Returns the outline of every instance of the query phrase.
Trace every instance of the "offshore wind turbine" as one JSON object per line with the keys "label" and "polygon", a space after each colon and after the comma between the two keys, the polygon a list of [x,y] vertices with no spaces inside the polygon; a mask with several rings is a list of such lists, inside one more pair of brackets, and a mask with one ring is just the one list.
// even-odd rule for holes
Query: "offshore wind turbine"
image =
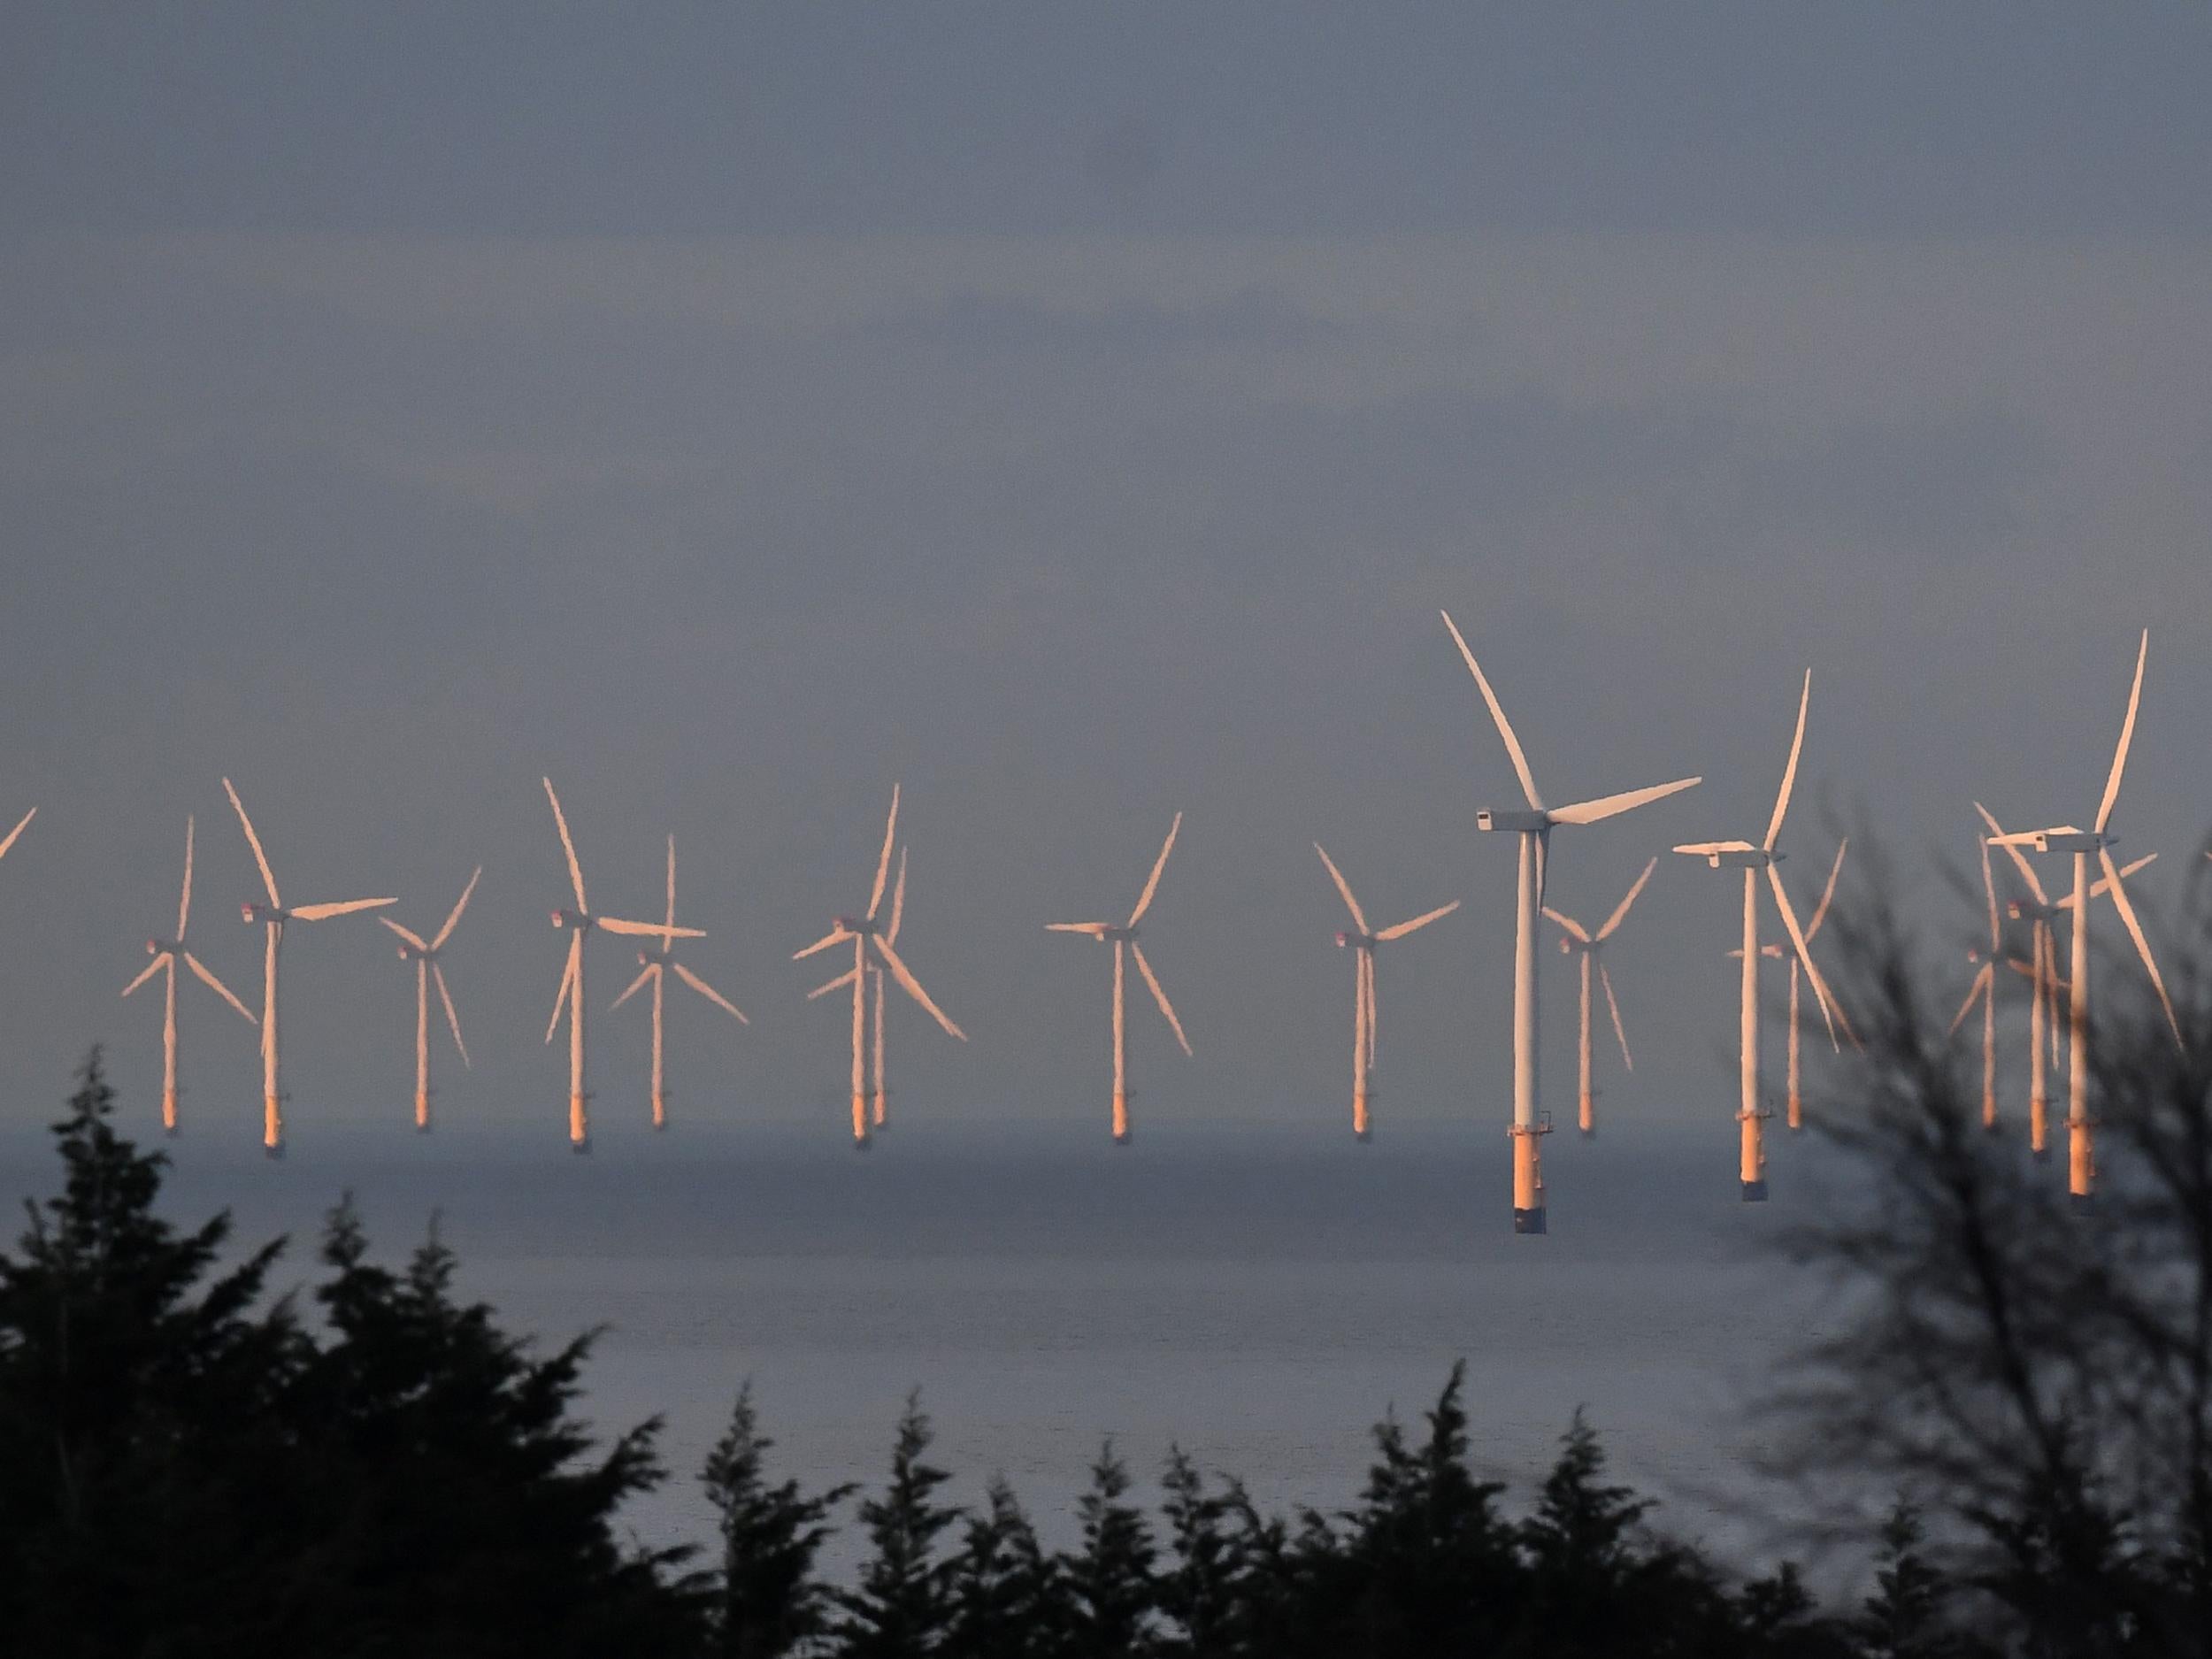
{"label": "offshore wind turbine", "polygon": [[2053,927],[2061,910],[2052,902],[2035,870],[1986,808],[1977,801],[1975,808],[1988,830],[1984,845],[2001,847],[2015,865],[2029,896],[2008,902],[2007,913],[2014,919],[2027,919],[2031,925],[2030,1101],[2029,1122],[2032,1156],[2039,1161],[2048,1157],[2048,1068],[2058,1062],[2059,1042],[2056,1005],[2057,979]]}
{"label": "offshore wind turbine", "polygon": [[1354,951],[1356,966],[1353,1128],[1356,1138],[1363,1142],[1371,1138],[1370,1105],[1378,1019],[1375,953],[1379,944],[1397,941],[1459,909],[1459,900],[1380,931],[1371,929],[1348,882],[1319,842],[1313,844],[1353,918],[1354,931],[1340,931],[1334,935],[1338,947]]}
{"label": "offshore wind turbine", "polygon": [[1997,837],[1998,844],[2070,855],[2072,863],[2068,1042],[2070,1191],[2077,1208],[2089,1205],[2094,1190],[2093,1125],[2088,1113],[2089,922],[2090,861],[2095,859],[2109,882],[2110,895],[2150,978],[2177,1043],[2181,1041],[2179,1026],[2154,959],[2109,849],[2117,839],[2106,833],[2118,795],[2139,712],[2147,651],[2147,629],[2142,634],[2127,710],[2104,790],[2089,831],[2070,825]]}
{"label": "offshore wind turbine", "polygon": [[1702,780],[1696,777],[1553,808],[1544,806],[1524,751],[1494,691],[1449,614],[1440,613],[1507,747],[1526,803],[1525,810],[1480,810],[1476,817],[1479,829],[1516,833],[1519,836],[1514,965],[1514,1062],[1513,1118],[1509,1132],[1514,1142],[1513,1210],[1516,1233],[1542,1233],[1548,1230],[1539,1144],[1550,1127],[1540,1114],[1538,982],[1535,969],[1537,917],[1543,904],[1550,833],[1555,826],[1593,824],[1694,787]]}
{"label": "offshore wind turbine", "polygon": [[[165,1131],[173,1135],[178,1130],[178,1079],[177,967],[179,960],[252,1025],[259,1022],[243,1002],[185,946],[192,890],[194,831],[193,818],[188,816],[184,871],[175,933],[168,939],[149,939],[146,949],[153,961],[121,991],[127,998],[158,972],[166,971],[164,1005],[164,1077],[162,1094],[162,1119]],[[4,856],[8,843],[0,843],[0,856]]]}
{"label": "offshore wind turbine", "polygon": [[[1802,1130],[1801,1053],[1801,969],[1793,954],[1788,959],[1789,980],[1786,1041],[1786,1125],[1793,1133]],[[1848,837],[1840,840],[1824,887],[1803,933],[1808,948],[1816,941],[1829,912],[1847,849]],[[1780,960],[1786,955],[1778,942],[1770,941],[1761,945],[1762,957]],[[1741,956],[1740,946],[1727,952],[1732,960]]]}
{"label": "offshore wind turbine", "polygon": [[1111,1128],[1116,1144],[1127,1144],[1133,1133],[1128,1107],[1127,1053],[1125,1010],[1125,956],[1133,956],[1155,1000],[1187,1057],[1193,1053],[1180,1023],[1139,943],[1139,923],[1150,907],[1179,832],[1183,813],[1178,811],[1147,882],[1126,923],[1118,925],[1104,922],[1047,924],[1048,931],[1083,933],[1113,945],[1113,968],[1111,1016],[1113,1079]]}
{"label": "offshore wind turbine", "polygon": [[736,1018],[741,1025],[750,1023],[737,1007],[684,964],[673,959],[676,865],[675,844],[672,833],[667,840],[665,924],[657,944],[641,949],[636,956],[641,971],[610,1007],[611,1012],[649,983],[651,989],[651,1047],[650,1101],[653,1127],[657,1131],[666,1127],[663,1034],[664,975],[671,971],[687,986]]}
{"label": "offshore wind turbine", "polygon": [[[867,970],[871,1013],[872,1130],[879,1134],[889,1127],[886,1077],[885,1003],[885,975],[882,968],[872,965]],[[905,848],[901,849],[884,938],[895,948],[902,925],[908,860]],[[851,986],[856,969],[848,968],[842,974],[808,994],[809,1002]]]}
{"label": "offshore wind turbine", "polygon": [[268,901],[266,906],[250,899],[241,905],[245,923],[263,925],[265,934],[264,1003],[260,1024],[264,1076],[264,1145],[269,1156],[281,1156],[282,1133],[278,1015],[278,973],[280,944],[287,921],[312,922],[388,906],[396,902],[391,897],[326,902],[286,907],[281,901],[273,872],[234,787],[227,777],[222,781],[248,841],[263,880]]}
{"label": "offshore wind turbine", "polygon": [[1593,977],[1601,988],[1625,1068],[1632,1071],[1632,1060],[1614,989],[1600,953],[1620,926],[1655,869],[1658,860],[1655,856],[1594,935],[1573,918],[1548,905],[1542,912],[1562,928],[1561,952],[1578,956],[1579,995],[1578,1057],[1578,1128],[1585,1137],[1595,1135],[1593,1079]]}
{"label": "offshore wind turbine", "polygon": [[472,1065],[462,1035],[456,1009],[440,964],[440,957],[469,902],[482,872],[480,864],[472,873],[455,905],[435,934],[428,941],[385,916],[376,918],[399,939],[399,959],[414,964],[416,986],[414,1124],[419,1133],[430,1130],[429,1094],[428,990],[434,984],[459,1055],[466,1068]]}
{"label": "offshore wind turbine", "polygon": [[1740,988],[1740,1178],[1744,1202],[1763,1202],[1767,1197],[1762,1125],[1765,1116],[1759,1099],[1759,1021],[1757,975],[1761,949],[1758,930],[1758,873],[1763,869],[1798,960],[1813,988],[1833,1046],[1839,1022],[1848,1031],[1848,1024],[1811,958],[1808,941],[1776,866],[1784,856],[1776,847],[1793,788],[1809,710],[1810,671],[1806,673],[1790,755],[1765,834],[1758,845],[1741,840],[1680,844],[1676,852],[1705,858],[1712,868],[1740,868],[1742,872],[1742,926]]}
{"label": "offshore wind turbine", "polygon": [[590,910],[579,861],[559,800],[549,779],[541,779],[564,849],[576,904],[573,910],[557,908],[551,912],[552,926],[572,933],[565,969],[545,1041],[549,1044],[565,1010],[570,1020],[569,1137],[574,1152],[588,1152],[585,1056],[584,941],[594,929],[617,934],[667,939],[705,936],[699,930],[634,921],[599,915]]}
{"label": "offshore wind turbine", "polygon": [[866,1066],[867,990],[872,944],[876,958],[904,991],[926,1010],[949,1035],[965,1042],[965,1033],[937,1006],[899,956],[888,927],[879,920],[890,876],[890,861],[895,844],[899,801],[899,787],[895,783],[883,843],[867,909],[860,917],[835,916],[828,934],[794,954],[794,960],[803,959],[849,940],[853,945],[851,1039],[851,1123],[856,1150],[870,1145]]}

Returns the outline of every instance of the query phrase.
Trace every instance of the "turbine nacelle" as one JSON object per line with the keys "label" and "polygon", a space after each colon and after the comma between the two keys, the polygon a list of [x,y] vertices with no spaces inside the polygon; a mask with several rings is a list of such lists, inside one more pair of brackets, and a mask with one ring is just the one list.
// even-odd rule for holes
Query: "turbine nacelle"
{"label": "turbine nacelle", "polygon": [[1706,856],[1710,868],[1760,868],[1782,862],[1786,855],[1779,851],[1760,849],[1742,849],[1715,851]]}
{"label": "turbine nacelle", "polygon": [[2085,832],[2070,829],[2054,829],[2036,832],[2024,832],[1994,839],[1996,844],[2032,847],[2038,852],[2093,856],[2105,849],[2117,844],[2117,838],[2094,831]]}
{"label": "turbine nacelle", "polygon": [[1478,829],[1486,832],[1540,833],[1550,827],[1554,821],[1551,814],[1544,810],[1519,809],[1498,810],[1483,809],[1477,812]]}
{"label": "turbine nacelle", "polygon": [[592,918],[588,913],[557,907],[550,912],[551,926],[557,929],[588,930]]}
{"label": "turbine nacelle", "polygon": [[1347,930],[1337,932],[1334,936],[1336,944],[1340,948],[1372,950],[1379,941],[1375,934]]}
{"label": "turbine nacelle", "polygon": [[241,904],[242,917],[248,925],[258,923],[280,923],[288,914],[280,908],[248,900]]}
{"label": "turbine nacelle", "polygon": [[872,918],[854,918],[844,916],[835,916],[832,921],[833,931],[852,935],[872,935],[878,931],[877,925]]}

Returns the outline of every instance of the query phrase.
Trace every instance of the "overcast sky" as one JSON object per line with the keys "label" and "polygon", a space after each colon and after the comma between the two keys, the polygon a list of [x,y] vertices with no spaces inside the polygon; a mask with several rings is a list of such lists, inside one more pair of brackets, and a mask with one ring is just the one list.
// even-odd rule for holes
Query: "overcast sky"
{"label": "overcast sky", "polygon": [[[679,1116],[840,1118],[844,1026],[788,953],[864,901],[892,780],[905,786],[910,963],[974,1040],[960,1049],[897,1011],[892,1064],[906,1112],[1105,1121],[1107,954],[1041,925],[1125,913],[1174,810],[1189,815],[1146,938],[1199,1055],[1185,1063],[1149,1010],[1133,1011],[1139,1118],[1345,1118],[1352,979],[1317,837],[1382,921],[1463,897],[1464,911],[1383,956],[1380,1119],[1505,1121],[1512,847],[1474,833],[1473,809],[1515,799],[1508,760],[1435,614],[1453,609],[1557,800],[1702,772],[1701,789],[1558,843],[1554,901],[1594,921],[1668,842],[1762,829],[1806,667],[1815,691],[1788,875],[1816,887],[1837,817],[1870,820],[1903,864],[1971,858],[1971,798],[2022,824],[2093,812],[2140,628],[2152,629],[2144,718],[2116,823],[2152,911],[2172,906],[2206,825],[2212,632],[2212,21],[2201,8],[1851,8],[729,7],[213,8],[9,7],[0,25],[0,818],[42,811],[0,870],[1,1079],[12,1118],[46,1117],[93,1040],[150,1118],[159,1008],[115,996],[173,914],[185,815],[201,825],[195,947],[252,1001],[258,942],[237,918],[253,874],[218,780],[238,780],[291,900],[399,893],[409,922],[433,926],[477,862],[487,873],[449,964],[478,1070],[442,1058],[442,1112],[562,1133],[565,1056],[540,1045],[565,942],[545,922],[566,886],[538,776],[560,785],[601,909],[649,912],[674,832],[694,964],[755,1017],[749,1030],[674,992],[670,1060]],[[1639,1066],[1606,1110],[1732,1125],[1732,886],[1670,856],[1614,961]],[[300,928],[287,957],[287,1064],[295,1125],[406,1120],[412,982],[375,926]],[[248,1137],[259,1110],[252,1033],[195,987],[185,993],[187,1117]],[[594,1013],[602,1133],[642,1119],[643,1019]],[[1548,1106],[1571,1113],[1571,978],[1547,940]],[[595,941],[593,1002],[611,1001],[628,953]]]}

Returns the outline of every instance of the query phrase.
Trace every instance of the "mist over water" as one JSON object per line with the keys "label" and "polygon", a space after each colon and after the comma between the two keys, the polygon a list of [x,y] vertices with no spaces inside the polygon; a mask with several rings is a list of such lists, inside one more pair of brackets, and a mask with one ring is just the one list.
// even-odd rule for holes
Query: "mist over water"
{"label": "mist over water", "polygon": [[[276,1285],[303,1284],[324,1211],[350,1188],[380,1258],[396,1261],[419,1241],[433,1213],[462,1260],[461,1289],[549,1345],[596,1325],[609,1327],[588,1371],[586,1411],[603,1433],[663,1412],[670,1486],[633,1509],[634,1527],[650,1541],[707,1540],[712,1517],[692,1479],[749,1373],[780,1468],[812,1486],[880,1480],[902,1399],[918,1386],[963,1500],[1002,1469],[1053,1542],[1073,1534],[1072,1504],[1103,1435],[1113,1434],[1147,1493],[1170,1442],[1247,1481],[1263,1508],[1347,1503],[1366,1470],[1369,1427],[1389,1405],[1413,1420],[1463,1356],[1478,1463],[1527,1491],[1578,1404],[1587,1406],[1623,1475],[1668,1497],[1671,1525],[1724,1547],[1755,1541],[1709,1494],[1742,1486],[1736,1409],[1756,1391],[1767,1361],[1808,1334],[1816,1299],[1764,1246],[1811,1194],[1821,1157],[1814,1137],[1774,1137],[1770,1205],[1739,1202],[1729,1115],[1694,1128],[1609,1122],[1590,1142],[1566,1130],[1545,1146],[1553,1233],[1532,1240],[1511,1234],[1506,1139],[1494,1125],[1394,1125],[1384,1099],[1373,1142],[1261,1121],[1194,1128],[1140,1117],[1136,1143],[1118,1150],[1094,1127],[898,1121],[869,1154],[856,1155],[831,1114],[817,1127],[682,1120],[658,1137],[603,1100],[590,1158],[571,1156],[553,1118],[535,1139],[447,1124],[429,1136],[327,1130],[299,1112],[287,1159],[265,1161],[247,1135],[211,1125],[167,1143],[175,1164],[164,1202],[180,1224],[229,1206],[240,1248],[288,1232],[295,1244]],[[0,1137],[0,1196],[45,1195],[59,1175],[43,1136]]]}

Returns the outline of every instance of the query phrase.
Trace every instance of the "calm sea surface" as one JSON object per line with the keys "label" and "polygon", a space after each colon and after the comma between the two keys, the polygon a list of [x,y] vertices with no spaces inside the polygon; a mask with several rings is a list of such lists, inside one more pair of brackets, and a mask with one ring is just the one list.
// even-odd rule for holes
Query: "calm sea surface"
{"label": "calm sea surface", "polygon": [[[1777,1136],[1770,1206],[1738,1202],[1732,1122],[1702,1131],[1611,1128],[1591,1142],[1562,1133],[1546,1143],[1551,1235],[1511,1235],[1502,1132],[1387,1130],[1368,1145],[1309,1131],[1153,1128],[1120,1150],[1102,1133],[910,1123],[856,1156],[835,1127],[605,1133],[590,1157],[571,1156],[555,1127],[542,1141],[453,1129],[426,1137],[297,1134],[284,1162],[207,1135],[177,1139],[168,1205],[180,1220],[231,1206],[244,1241],[288,1231],[296,1242],[279,1282],[301,1283],[319,1217],[343,1188],[353,1190],[380,1253],[396,1257],[420,1239],[433,1210],[463,1261],[463,1288],[549,1342],[597,1324],[609,1327],[589,1371],[588,1414],[606,1429],[664,1414],[664,1454],[679,1478],[634,1509],[635,1529],[652,1541],[706,1539],[711,1517],[691,1479],[749,1375],[784,1470],[812,1484],[879,1480],[902,1398],[918,1386],[962,1497],[1005,1471],[1051,1539],[1065,1539],[1087,1464],[1110,1433],[1148,1482],[1171,1441],[1246,1479],[1263,1506],[1344,1504],[1364,1473],[1370,1426],[1388,1406],[1413,1417],[1463,1357],[1479,1461],[1524,1487],[1546,1464],[1574,1408],[1586,1405],[1624,1475],[1667,1496],[1673,1525],[1731,1548],[1748,1535],[1703,1494],[1730,1486],[1741,1402],[1755,1397],[1767,1360],[1809,1333],[1818,1302],[1766,1247],[1809,1181],[1816,1148]],[[37,1136],[0,1138],[0,1196],[50,1192],[58,1166]]]}

